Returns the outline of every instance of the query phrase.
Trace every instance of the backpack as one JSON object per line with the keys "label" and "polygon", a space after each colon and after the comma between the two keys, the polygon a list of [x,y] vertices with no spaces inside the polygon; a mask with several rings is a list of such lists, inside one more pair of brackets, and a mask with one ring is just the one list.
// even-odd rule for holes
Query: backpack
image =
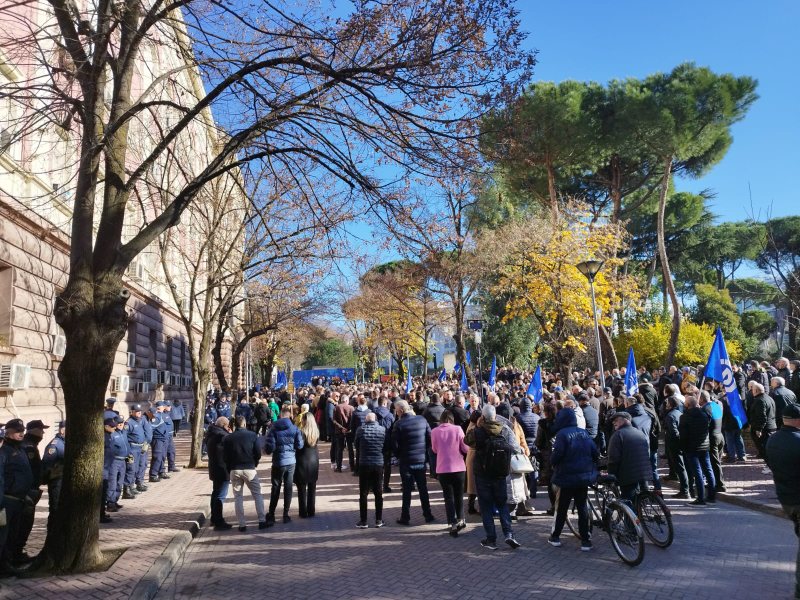
{"label": "backpack", "polygon": [[502,434],[495,436],[488,435],[485,443],[481,463],[483,475],[488,478],[503,478],[509,475],[510,469],[511,458],[513,454],[513,449]]}

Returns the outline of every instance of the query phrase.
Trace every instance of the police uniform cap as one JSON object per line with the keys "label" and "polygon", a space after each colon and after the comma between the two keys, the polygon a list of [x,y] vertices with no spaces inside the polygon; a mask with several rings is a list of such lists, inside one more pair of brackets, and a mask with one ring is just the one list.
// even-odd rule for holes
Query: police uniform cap
{"label": "police uniform cap", "polygon": [[116,424],[116,417],[109,417],[104,420],[104,425],[107,426],[115,426]]}
{"label": "police uniform cap", "polygon": [[167,403],[164,401],[157,401],[155,404],[156,407],[160,407],[167,406]]}
{"label": "police uniform cap", "polygon": [[131,406],[130,411],[133,412],[137,411],[141,412],[142,411],[142,407],[140,404],[136,403]]}
{"label": "police uniform cap", "polygon": [[783,409],[782,414],[782,419],[800,419],[800,404],[794,403],[790,403]]}
{"label": "police uniform cap", "polygon": [[632,419],[631,415],[627,412],[623,411],[619,411],[614,413],[611,417],[612,421],[618,418],[622,418],[630,422]]}
{"label": "police uniform cap", "polygon": [[27,422],[26,429],[30,430],[31,429],[45,429],[50,428],[50,427],[44,424],[43,421],[39,420],[32,420],[32,421]]}
{"label": "police uniform cap", "polygon": [[116,400],[116,398],[110,398],[112,397],[108,398],[105,401],[106,404],[112,406],[115,404]]}
{"label": "police uniform cap", "polygon": [[125,420],[119,415],[118,415],[113,418],[115,424],[121,424],[125,422]]}
{"label": "police uniform cap", "polygon": [[64,420],[62,420],[58,422],[58,428],[65,428],[66,426],[66,421]]}
{"label": "police uniform cap", "polygon": [[[16,418],[9,421],[4,425],[6,432],[14,431],[15,432],[25,432],[25,425],[21,419]],[[1,423],[0,426],[4,426]]]}

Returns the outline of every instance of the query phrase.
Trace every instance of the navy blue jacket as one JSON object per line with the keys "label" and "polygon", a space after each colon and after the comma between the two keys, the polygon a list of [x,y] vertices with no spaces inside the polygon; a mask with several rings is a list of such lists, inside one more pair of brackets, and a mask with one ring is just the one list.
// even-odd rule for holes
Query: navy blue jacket
{"label": "navy blue jacket", "polygon": [[153,427],[150,420],[146,418],[142,418],[142,425],[145,436],[145,440],[148,444],[152,443],[153,435]]}
{"label": "navy blue jacket", "polygon": [[527,397],[520,400],[520,413],[515,417],[523,430],[526,442],[529,448],[532,452],[535,447],[535,442],[540,416],[532,411],[532,406],[530,401]]}
{"label": "navy blue jacket", "polygon": [[292,422],[289,418],[280,418],[273,425],[267,435],[265,443],[265,451],[268,455],[274,453],[272,466],[286,466],[296,464],[296,451],[304,447],[304,440],[301,432]]}
{"label": "navy blue jacket", "polygon": [[[168,428],[164,419],[165,413],[161,412],[155,412],[150,422],[153,434],[152,435],[152,439],[165,439],[168,434]],[[171,427],[169,430],[171,434]]]}
{"label": "navy blue jacket", "polygon": [[16,498],[21,499],[25,497],[33,486],[34,478],[27,456],[19,443],[6,440],[0,449],[0,460],[3,464],[3,474],[4,494],[13,496]]}
{"label": "navy blue jacket", "polygon": [[65,447],[65,439],[58,433],[46,447],[42,459],[42,482],[47,483],[56,479],[60,479],[63,475],[63,466]]}
{"label": "navy blue jacket", "polygon": [[358,452],[360,467],[382,467],[384,464],[384,452],[388,444],[388,435],[386,429],[377,422],[366,423],[358,429],[355,439],[355,446]]}
{"label": "navy blue jacket", "polygon": [[588,431],[577,427],[577,418],[575,412],[569,408],[564,408],[557,413],[556,420],[559,426],[550,460],[554,473],[551,480],[553,484],[563,487],[572,488],[592,485],[597,479],[597,468],[596,463],[599,457],[599,453],[593,440]]}
{"label": "navy blue jacket", "polygon": [[387,433],[387,440],[389,439],[390,433],[394,424],[395,420],[394,414],[387,408],[382,406],[377,406],[374,411],[376,415],[378,423],[383,426]]}
{"label": "navy blue jacket", "polygon": [[214,423],[218,417],[216,408],[212,404],[206,407],[204,418],[205,425],[210,425]]}
{"label": "navy blue jacket", "polygon": [[391,437],[393,454],[397,456],[401,467],[412,465],[424,464],[426,460],[426,450],[430,445],[431,429],[423,416],[406,413],[394,423]]}
{"label": "navy blue jacket", "polygon": [[354,440],[358,430],[365,424],[366,416],[371,411],[364,405],[362,406],[357,406],[353,411],[351,416],[348,436]]}
{"label": "navy blue jacket", "polygon": [[664,419],[665,435],[665,444],[678,448],[680,442],[680,438],[679,423],[682,413],[679,408],[674,408],[668,411]]}
{"label": "navy blue jacket", "polygon": [[128,442],[140,446],[146,441],[146,435],[144,430],[143,421],[141,418],[137,419],[131,416],[126,422],[123,429],[127,436]]}
{"label": "navy blue jacket", "polygon": [[681,449],[685,452],[703,452],[709,450],[709,424],[710,418],[708,414],[699,407],[695,407],[686,410],[679,420],[679,426]]}

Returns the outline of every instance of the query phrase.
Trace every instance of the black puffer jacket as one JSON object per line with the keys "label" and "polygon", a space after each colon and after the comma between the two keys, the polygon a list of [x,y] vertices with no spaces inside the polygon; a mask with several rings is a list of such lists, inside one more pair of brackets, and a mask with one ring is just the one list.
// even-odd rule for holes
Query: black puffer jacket
{"label": "black puffer jacket", "polygon": [[647,436],[639,430],[630,425],[626,424],[615,432],[610,439],[608,447],[608,472],[616,476],[620,485],[628,485],[652,479],[652,469],[649,456],[649,442]]}
{"label": "black puffer jacket", "polygon": [[224,481],[229,479],[229,473],[225,463],[223,441],[229,435],[228,431],[214,424],[207,429],[206,442],[208,454],[208,462],[209,478],[213,481]]}
{"label": "black puffer jacket", "polygon": [[358,429],[355,439],[355,446],[357,450],[359,458],[359,466],[368,467],[384,465],[384,452],[387,445],[387,433],[385,428],[377,422],[368,422]]}
{"label": "black puffer jacket", "polygon": [[800,429],[785,426],[768,439],[766,446],[766,461],[773,473],[777,495],[782,505],[793,506],[800,505],[800,479],[797,467],[800,462]]}
{"label": "black puffer jacket", "polygon": [[535,447],[535,442],[539,424],[540,416],[532,412],[532,406],[530,400],[523,398],[520,402],[520,413],[516,416],[516,420],[523,430],[525,439],[529,449],[533,450]]}
{"label": "black puffer jacket", "polygon": [[709,429],[710,417],[701,407],[695,407],[690,409],[686,409],[679,421],[679,429],[681,445],[681,449],[685,452],[701,452],[709,450]]}
{"label": "black puffer jacket", "polygon": [[438,401],[435,402],[431,401],[426,408],[423,415],[431,429],[432,429],[438,426],[442,415],[445,409],[443,405]]}
{"label": "black puffer jacket", "polygon": [[762,394],[753,397],[748,410],[748,418],[750,422],[751,430],[759,432],[773,430],[777,429],[775,414],[775,403],[773,399],[766,394]]}
{"label": "black puffer jacket", "polygon": [[399,460],[401,467],[405,466],[426,463],[426,450],[430,445],[430,439],[431,429],[423,416],[406,413],[394,423],[391,440],[393,452]]}

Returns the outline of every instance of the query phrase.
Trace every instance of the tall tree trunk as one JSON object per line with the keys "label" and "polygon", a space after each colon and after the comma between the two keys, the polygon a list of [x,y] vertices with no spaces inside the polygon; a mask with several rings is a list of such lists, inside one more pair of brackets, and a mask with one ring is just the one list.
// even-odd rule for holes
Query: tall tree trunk
{"label": "tall tree trunk", "polygon": [[464,334],[464,329],[465,307],[463,300],[463,293],[460,291],[454,295],[453,307],[454,305],[455,327],[455,332],[453,336],[456,346],[456,362],[466,368],[466,373],[468,385],[472,386],[476,384],[476,379],[470,364],[467,364],[466,357],[466,348]]}
{"label": "tall tree trunk", "polygon": [[210,343],[209,334],[205,333],[201,338],[197,352],[197,357],[192,351],[192,368],[194,384],[195,407],[191,430],[192,434],[192,440],[190,450],[189,468],[197,468],[201,466],[202,458],[202,445],[206,398],[206,392],[210,379]]}
{"label": "tall tree trunk", "polygon": [[[264,379],[262,383],[271,388],[272,382],[272,374],[274,370],[276,360],[280,345],[280,342],[276,342],[270,346],[266,356],[264,360],[266,371],[263,375]],[[287,380],[289,374],[287,372]]]}
{"label": "tall tree trunk", "polygon": [[102,564],[103,557],[99,544],[99,525],[104,447],[104,431],[102,423],[103,399],[113,367],[117,347],[127,331],[128,318],[125,309],[129,294],[123,287],[120,276],[108,273],[101,279],[92,279],[87,269],[73,265],[69,283],[57,299],[56,320],[63,329],[67,340],[66,351],[57,373],[64,393],[66,415],[70,430],[65,445],[64,475],[59,506],[48,521],[48,532],[38,567],[57,573],[73,573],[93,570]]}
{"label": "tall tree trunk", "polygon": [[603,353],[604,361],[603,359],[604,369],[608,370],[616,368],[619,368],[619,362],[613,344],[609,329],[603,325],[599,327],[600,334],[601,350]]}
{"label": "tall tree trunk", "polygon": [[220,388],[224,390],[230,386],[226,376],[222,359],[222,347],[224,340],[225,329],[221,322],[220,318],[220,324],[218,325],[214,343],[212,350],[212,354],[215,374],[220,385]]}
{"label": "tall tree trunk", "polygon": [[549,202],[552,222],[555,226],[559,219],[559,210],[557,192],[556,188],[554,168],[552,162],[548,159],[546,166],[548,189]]}
{"label": "tall tree trunk", "polygon": [[664,172],[659,201],[657,228],[657,238],[659,259],[661,263],[665,289],[672,306],[672,326],[666,359],[666,367],[674,363],[681,323],[681,316],[680,307],[669,265],[665,242],[665,223],[664,223],[666,203],[669,187],[671,172],[672,156],[664,158]]}
{"label": "tall tree trunk", "polygon": [[615,224],[619,223],[621,219],[621,204],[622,200],[621,183],[621,177],[620,158],[618,154],[614,154],[611,158],[610,165],[611,172],[610,195],[612,199],[612,217],[611,222]]}

